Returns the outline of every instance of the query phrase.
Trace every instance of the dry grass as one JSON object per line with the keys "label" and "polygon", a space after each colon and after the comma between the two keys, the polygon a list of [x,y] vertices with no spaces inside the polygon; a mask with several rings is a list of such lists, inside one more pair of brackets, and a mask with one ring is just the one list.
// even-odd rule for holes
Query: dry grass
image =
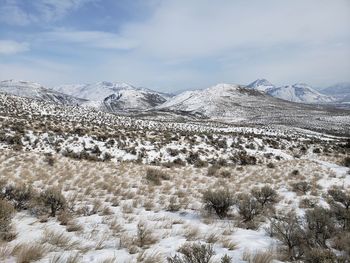
{"label": "dry grass", "polygon": [[[318,175],[324,173],[332,177],[332,172],[309,160],[288,160],[277,162],[274,169],[267,168],[265,164],[260,165],[231,168],[227,168],[231,173],[230,179],[219,176],[206,177],[206,168],[196,169],[189,167],[174,168],[164,170],[170,179],[162,181],[161,185],[147,184],[145,178],[145,166],[132,163],[123,163],[119,165],[111,163],[96,163],[83,160],[77,161],[63,157],[57,158],[53,168],[42,167],[42,158],[40,154],[28,152],[19,152],[16,156],[7,151],[0,150],[3,155],[0,154],[0,179],[7,175],[9,180],[19,183],[32,183],[39,188],[45,188],[49,183],[64,189],[63,193],[68,201],[70,214],[60,214],[58,218],[68,231],[77,233],[53,232],[44,233],[42,240],[53,247],[48,246],[52,251],[77,249],[82,250],[78,243],[73,241],[77,238],[90,242],[85,250],[104,249],[113,240],[117,241],[121,238],[120,247],[125,248],[131,253],[134,261],[145,262],[158,262],[157,256],[142,251],[153,246],[158,242],[159,238],[183,236],[189,241],[201,240],[213,244],[218,243],[228,250],[235,250],[239,244],[232,241],[235,218],[230,218],[230,226],[219,223],[217,219],[204,220],[208,229],[213,232],[201,233],[199,227],[187,220],[185,214],[201,216],[200,212],[202,208],[201,193],[211,185],[218,187],[224,186],[235,192],[249,192],[257,182],[267,182],[276,190],[304,179],[307,174],[315,194],[323,193],[324,189],[319,189],[317,185],[319,179]],[[271,262],[271,254],[266,252],[244,253],[249,262],[262,263]],[[136,224],[141,218],[146,221],[145,237],[141,237],[130,224]],[[167,222],[161,222],[158,211],[166,210],[174,215],[168,218]],[[296,205],[296,200],[285,198],[280,201],[281,205]],[[6,258],[9,253],[13,253],[9,247],[3,246],[1,252]],[[97,218],[103,221],[95,231],[92,222]],[[105,238],[99,238],[104,231],[108,232],[108,244]],[[53,222],[50,217],[48,222],[44,222],[41,227]],[[60,262],[64,257],[60,257],[50,262]],[[294,169],[299,171],[299,175],[291,175]],[[84,213],[79,214],[79,206],[85,209]],[[114,257],[104,262],[117,262]],[[302,206],[314,205],[305,201]],[[310,200],[318,199],[307,195]],[[201,217],[198,224],[204,224]],[[82,214],[86,216],[77,220]]]}
{"label": "dry grass", "polygon": [[253,253],[248,250],[245,250],[242,258],[243,260],[248,262],[249,263],[270,263],[273,261],[274,255],[272,251],[271,250],[263,251],[257,251]]}
{"label": "dry grass", "polygon": [[139,253],[137,257],[137,262],[148,263],[163,263],[164,261],[164,257],[160,252],[154,251],[144,250]]}
{"label": "dry grass", "polygon": [[78,248],[79,244],[79,242],[77,241],[73,241],[72,238],[63,232],[57,232],[50,230],[46,229],[43,234],[43,236],[41,239],[41,243],[44,244],[49,244],[56,247],[65,249],[66,250],[70,250]]}
{"label": "dry grass", "polygon": [[48,251],[48,249],[44,246],[40,244],[18,244],[13,250],[13,255],[15,255],[17,263],[28,263],[33,262],[39,260],[44,257],[44,256]]}
{"label": "dry grass", "polygon": [[60,254],[62,253],[54,255],[52,258],[51,257],[49,263],[77,263],[81,262],[81,257],[79,253],[74,253],[67,256],[68,255],[62,254]]}
{"label": "dry grass", "polygon": [[221,241],[223,247],[226,248],[231,251],[237,249],[237,243],[231,240],[230,238],[226,237],[227,238],[223,238]]}

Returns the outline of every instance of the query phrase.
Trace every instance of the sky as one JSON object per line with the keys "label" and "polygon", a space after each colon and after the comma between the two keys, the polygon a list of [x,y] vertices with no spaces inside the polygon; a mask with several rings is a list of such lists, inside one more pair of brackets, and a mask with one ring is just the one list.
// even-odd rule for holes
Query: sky
{"label": "sky", "polygon": [[258,78],[265,78],[277,85],[284,85],[302,82],[317,87],[325,87],[340,82],[350,82],[350,0],[344,0],[144,0],[0,0],[0,80],[11,79],[34,81],[50,87],[61,84],[88,83],[103,81],[118,81],[162,91],[172,92],[188,89],[205,88],[218,83],[230,83],[247,84]]}

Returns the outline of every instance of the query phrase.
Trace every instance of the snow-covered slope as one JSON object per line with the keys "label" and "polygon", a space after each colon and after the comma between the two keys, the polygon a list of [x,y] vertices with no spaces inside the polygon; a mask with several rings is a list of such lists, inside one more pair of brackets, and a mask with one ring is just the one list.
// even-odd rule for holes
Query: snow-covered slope
{"label": "snow-covered slope", "polygon": [[275,88],[275,85],[274,85],[267,80],[265,79],[258,79],[246,86],[246,88],[253,89],[261,91],[266,92],[271,89]]}
{"label": "snow-covered slope", "polygon": [[325,94],[329,95],[335,98],[338,102],[349,103],[350,103],[350,84],[349,82],[345,82],[343,83],[339,83],[331,86],[327,88],[322,90],[321,92]]}
{"label": "snow-covered slope", "polygon": [[284,86],[268,90],[267,93],[272,96],[282,99],[294,102],[305,103],[329,103],[334,101],[334,98],[331,97],[320,93],[306,84],[296,84],[292,85]]}
{"label": "snow-covered slope", "polygon": [[45,88],[40,84],[34,82],[11,80],[0,81],[0,93],[4,93],[22,97],[30,98],[49,102],[58,104],[67,105],[78,105],[82,104],[85,100],[81,99],[59,92],[55,91]]}
{"label": "snow-covered slope", "polygon": [[246,86],[247,88],[262,91],[271,96],[279,98],[285,100],[293,102],[302,103],[329,103],[334,101],[335,99],[328,95],[322,94],[306,84],[297,84],[277,87],[265,79],[259,79]]}
{"label": "snow-covered slope", "polygon": [[259,91],[246,88],[239,85],[231,84],[217,84],[217,85],[203,90],[189,91],[184,92],[174,97],[158,107],[157,108],[158,110],[167,111],[171,111],[179,113],[188,113],[194,115],[218,119],[229,119],[234,121],[238,120],[251,119],[265,113],[268,117],[270,114],[277,115],[281,113],[288,115],[288,110],[294,110],[303,106],[274,98]]}
{"label": "snow-covered slope", "polygon": [[55,90],[81,98],[89,100],[85,105],[100,108],[109,111],[116,112],[132,110],[145,110],[164,103],[170,96],[170,95],[154,91],[144,88],[138,88],[125,83],[109,82],[104,81],[93,84],[61,85],[55,88]]}

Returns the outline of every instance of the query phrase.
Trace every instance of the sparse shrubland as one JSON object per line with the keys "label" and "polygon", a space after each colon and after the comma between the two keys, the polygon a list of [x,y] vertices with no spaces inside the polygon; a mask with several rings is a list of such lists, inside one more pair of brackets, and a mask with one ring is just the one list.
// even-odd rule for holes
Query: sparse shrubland
{"label": "sparse shrubland", "polygon": [[[321,262],[348,262],[350,255],[350,209],[348,171],[348,140],[280,126],[240,126],[209,121],[171,122],[130,117],[113,115],[81,108],[66,108],[19,99],[5,98],[7,107],[3,107],[4,96],[0,95],[0,222],[1,229],[0,261],[32,262],[39,259],[45,262],[152,262],[197,263],[213,262],[230,263],[243,260],[256,263],[268,262],[277,257],[282,261]],[[28,236],[34,241],[27,245]],[[270,246],[277,246],[273,253]]]}

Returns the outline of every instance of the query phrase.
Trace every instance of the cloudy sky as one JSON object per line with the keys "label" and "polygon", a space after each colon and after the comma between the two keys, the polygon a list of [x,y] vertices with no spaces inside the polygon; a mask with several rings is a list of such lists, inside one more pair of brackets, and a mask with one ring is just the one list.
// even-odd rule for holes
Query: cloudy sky
{"label": "cloudy sky", "polygon": [[50,86],[59,84],[95,82],[103,80],[127,82],[139,86],[143,86],[164,91],[171,91],[206,87],[221,82],[246,84],[258,78],[265,78],[278,85],[305,82],[317,87],[324,87],[337,82],[350,81],[350,0],[342,0],[161,0],[0,0],[0,79],[18,79],[34,81]]}

